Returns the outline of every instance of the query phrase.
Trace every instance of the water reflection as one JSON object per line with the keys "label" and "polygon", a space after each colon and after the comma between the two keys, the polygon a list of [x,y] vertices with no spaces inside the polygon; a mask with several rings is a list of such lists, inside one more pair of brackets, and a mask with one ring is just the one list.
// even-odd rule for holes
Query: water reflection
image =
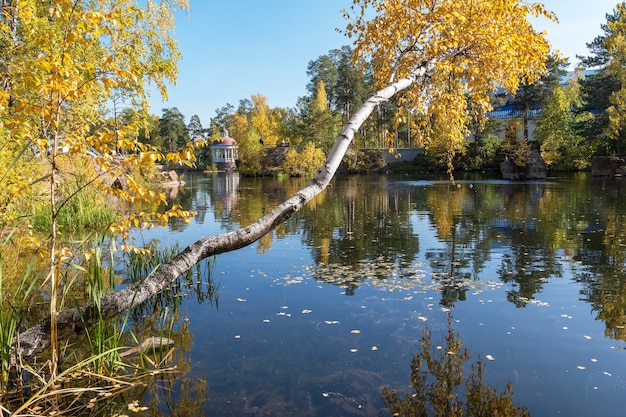
{"label": "water reflection", "polygon": [[[272,242],[284,236],[298,235],[309,248],[318,266],[331,266],[335,272],[343,269],[345,278],[334,276],[331,281],[345,288],[348,295],[355,293],[364,279],[384,280],[397,274],[388,264],[409,268],[423,257],[434,279],[441,283],[441,304],[450,307],[465,300],[475,281],[496,280],[507,285],[507,299],[518,308],[536,300],[548,282],[563,277],[565,268],[575,269],[575,279],[585,284],[583,295],[607,326],[607,336],[626,340],[626,307],[616,308],[626,304],[625,278],[621,268],[626,260],[626,245],[623,241],[626,213],[625,186],[623,181],[596,181],[580,175],[575,178],[545,182],[513,183],[487,180],[459,181],[455,186],[446,181],[400,180],[385,176],[353,176],[337,179],[323,194],[277,230],[265,236],[257,244],[257,253],[267,253],[272,247]],[[245,227],[269,211],[304,184],[301,180],[240,178],[236,172],[208,177],[186,176],[187,186],[179,192],[176,202],[199,212],[197,223],[217,221],[223,230]],[[438,239],[426,245],[420,242],[424,217]],[[184,230],[187,226],[173,219],[170,230]],[[318,279],[330,281],[323,273]]]}
{"label": "water reflection", "polygon": [[[425,323],[431,328],[445,328],[445,312],[453,311],[465,343],[477,355],[493,354],[497,360],[488,362],[489,376],[476,364],[469,390],[482,398],[510,399],[506,381],[515,382],[516,397],[536,415],[621,415],[620,395],[626,375],[621,344],[603,337],[624,340],[626,321],[626,245],[624,185],[621,181],[596,181],[584,175],[538,183],[513,183],[483,179],[460,181],[454,186],[445,181],[373,176],[337,178],[327,190],[278,229],[247,249],[219,256],[216,269],[222,278],[220,311],[186,302],[193,336],[193,374],[207,383],[208,393],[203,410],[215,415],[391,415],[379,397],[383,386],[401,387],[412,379],[408,366]],[[303,185],[302,181],[211,176],[186,177],[187,185],[176,198],[185,198],[200,215],[191,225],[171,225],[165,238],[179,240],[183,246],[205,236],[249,225]],[[389,397],[387,405],[405,404],[410,412],[415,387],[397,390],[395,401]],[[479,387],[482,378],[500,392]],[[462,369],[468,373],[469,358]],[[426,364],[423,352],[417,355]]]}
{"label": "water reflection", "polygon": [[605,322],[605,336],[626,341],[626,272],[623,267],[626,263],[626,235],[625,208],[626,182],[601,180],[595,179],[593,183],[594,192],[589,198],[585,216],[578,219],[580,245],[576,247],[573,259],[577,262],[575,278],[584,285],[581,296],[585,301],[589,302],[597,313],[597,318]]}
{"label": "water reflection", "polygon": [[513,387],[510,381],[501,393],[495,388],[484,383],[483,378],[486,366],[482,359],[472,365],[469,375],[464,377],[465,364],[471,357],[469,350],[464,348],[458,333],[452,328],[452,317],[449,313],[445,342],[438,346],[433,343],[433,333],[428,329],[423,330],[419,350],[411,359],[411,387],[410,391],[392,389],[385,387],[382,392],[383,401],[393,416],[430,416],[434,417],[475,416],[530,417],[529,411],[513,402]]}

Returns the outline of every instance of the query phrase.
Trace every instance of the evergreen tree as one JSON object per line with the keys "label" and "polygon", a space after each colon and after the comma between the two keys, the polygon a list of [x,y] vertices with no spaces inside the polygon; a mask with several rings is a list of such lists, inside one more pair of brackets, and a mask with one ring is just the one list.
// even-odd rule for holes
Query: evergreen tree
{"label": "evergreen tree", "polygon": [[176,107],[163,109],[163,114],[159,121],[159,134],[164,147],[166,150],[171,151],[179,148],[189,141],[189,132],[185,123],[184,116]]}
{"label": "evergreen tree", "polygon": [[623,45],[626,32],[625,2],[621,2],[611,14],[606,15],[607,22],[600,27],[604,32],[587,45],[592,55],[585,57],[579,57],[584,68],[599,68],[597,72],[589,74],[580,81],[582,96],[585,103],[581,108],[581,112],[590,112],[593,116],[580,123],[579,128],[586,139],[590,147],[597,154],[622,154],[625,136],[624,127],[624,114],[620,109],[624,108],[623,90],[624,80],[626,76],[626,50]]}
{"label": "evergreen tree", "polygon": [[192,140],[200,139],[204,139],[206,135],[206,131],[203,127],[198,115],[193,115],[190,120],[189,124],[187,125],[187,129]]}

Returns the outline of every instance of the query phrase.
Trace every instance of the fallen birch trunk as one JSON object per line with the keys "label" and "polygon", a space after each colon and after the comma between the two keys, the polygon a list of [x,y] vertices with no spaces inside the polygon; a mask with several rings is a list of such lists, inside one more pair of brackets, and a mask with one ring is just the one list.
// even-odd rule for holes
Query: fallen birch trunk
{"label": "fallen birch trunk", "polygon": [[[102,297],[99,310],[95,303],[79,308],[66,309],[58,313],[57,320],[58,338],[62,340],[79,333],[85,328],[93,325],[101,318],[106,320],[114,317],[134,306],[141,304],[160,292],[199,262],[209,257],[236,250],[251,244],[287,220],[308,202],[323,191],[332,179],[357,131],[377,106],[385,102],[398,92],[407,88],[430,71],[434,65],[434,61],[430,61],[419,67],[408,76],[393,83],[372,95],[351,118],[338,137],[323,167],[319,169],[311,182],[265,216],[247,227],[234,231],[201,239],[186,248],[169,262],[161,266],[150,276],[117,292],[107,294]],[[51,322],[49,317],[38,324],[18,334],[13,341],[15,352],[14,361],[17,356],[26,359],[34,357],[50,346],[50,336]]]}

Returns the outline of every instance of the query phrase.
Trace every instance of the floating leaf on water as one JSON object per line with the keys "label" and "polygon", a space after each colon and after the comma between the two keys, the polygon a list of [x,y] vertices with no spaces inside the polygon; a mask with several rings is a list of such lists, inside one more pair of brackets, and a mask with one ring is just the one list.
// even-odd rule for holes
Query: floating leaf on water
{"label": "floating leaf on water", "polygon": [[302,312],[302,314],[309,314],[313,311],[309,309],[303,309]]}
{"label": "floating leaf on water", "polygon": [[587,368],[584,366],[580,365],[576,367],[578,368],[577,369],[581,370],[585,370]]}
{"label": "floating leaf on water", "polygon": [[356,329],[350,331],[352,332],[350,333],[355,334],[360,334],[361,332],[360,330]]}
{"label": "floating leaf on water", "polygon": [[487,356],[486,354],[486,359],[492,361],[496,359],[492,356],[493,355],[488,354]]}

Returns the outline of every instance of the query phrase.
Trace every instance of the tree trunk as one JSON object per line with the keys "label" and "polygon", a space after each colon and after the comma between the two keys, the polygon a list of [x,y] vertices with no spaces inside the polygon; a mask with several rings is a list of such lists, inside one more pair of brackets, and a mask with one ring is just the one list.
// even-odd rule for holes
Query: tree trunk
{"label": "tree trunk", "polygon": [[[65,339],[96,323],[100,318],[109,319],[131,308],[144,302],[164,289],[200,261],[208,257],[235,250],[251,244],[288,219],[308,202],[325,189],[333,177],[357,131],[369,116],[376,106],[386,101],[398,92],[405,89],[424,76],[434,67],[434,61],[424,63],[408,76],[373,94],[350,119],[337,139],[325,162],[310,183],[266,215],[251,225],[242,229],[202,239],[190,245],[170,261],[157,269],[151,276],[114,293],[105,294],[102,298],[100,312],[94,303],[83,307],[64,310],[58,313],[56,326],[59,339]],[[39,354],[50,345],[51,320],[47,318],[38,324],[18,334],[13,342],[17,355],[27,359]]]}

